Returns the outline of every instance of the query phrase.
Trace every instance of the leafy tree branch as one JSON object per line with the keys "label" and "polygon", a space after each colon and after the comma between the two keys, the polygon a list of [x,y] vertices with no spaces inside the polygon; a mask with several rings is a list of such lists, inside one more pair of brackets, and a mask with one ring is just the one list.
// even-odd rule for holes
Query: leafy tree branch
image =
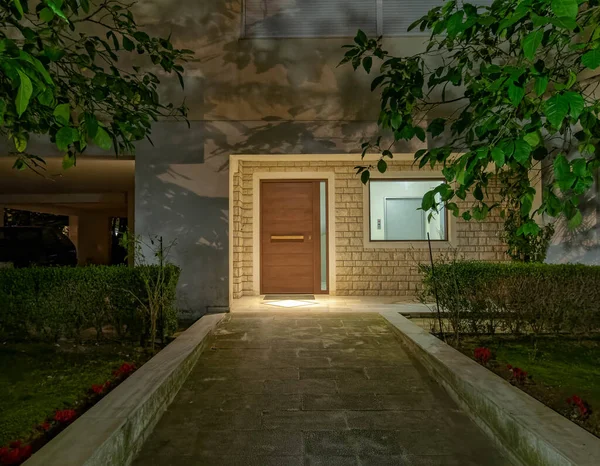
{"label": "leafy tree branch", "polygon": [[152,122],[165,118],[186,118],[187,112],[185,105],[162,104],[158,93],[159,79],[158,72],[177,75],[183,88],[183,64],[194,52],[174,48],[169,38],[152,37],[139,29],[131,9],[134,4],[118,0],[0,0],[0,134],[12,141],[16,158],[15,169],[40,168],[44,163],[43,159],[27,150],[31,135],[45,135],[64,154],[63,165],[66,169],[75,164],[77,155],[84,153],[90,142],[105,150],[113,149],[116,154],[134,154],[134,142],[150,137]]}
{"label": "leafy tree branch", "polygon": [[[392,56],[382,45],[382,38],[370,38],[360,30],[341,61],[370,73],[376,60],[380,62],[378,75],[372,80],[371,89],[381,91],[381,107],[378,123],[381,130],[392,130],[394,142],[416,138],[436,142],[435,146],[415,152],[415,164],[440,168],[448,183],[437,187],[423,198],[422,209],[436,211],[443,205],[457,217],[482,220],[495,208],[511,223],[508,228],[516,243],[538,244],[540,237],[547,237],[551,228],[540,225],[542,215],[555,218],[564,215],[572,229],[581,224],[580,198],[592,188],[595,172],[600,165],[600,104],[596,92],[600,83],[594,71],[600,66],[600,2],[596,0],[497,0],[490,6],[478,6],[451,0],[429,12],[409,27],[431,32],[424,51],[407,57]],[[544,186],[541,207],[533,209],[536,190],[530,176],[531,170],[551,170],[551,181]],[[392,146],[381,149],[379,139],[375,144],[363,143],[363,154],[374,149],[382,154],[375,169],[385,173]],[[490,204],[485,195],[491,180],[500,177],[502,202]],[[460,212],[456,200],[465,200],[470,193],[476,200],[469,209]],[[361,166],[356,168],[366,184],[373,166]],[[535,254],[521,251],[510,255],[532,261]],[[424,116],[430,120],[423,126]]]}

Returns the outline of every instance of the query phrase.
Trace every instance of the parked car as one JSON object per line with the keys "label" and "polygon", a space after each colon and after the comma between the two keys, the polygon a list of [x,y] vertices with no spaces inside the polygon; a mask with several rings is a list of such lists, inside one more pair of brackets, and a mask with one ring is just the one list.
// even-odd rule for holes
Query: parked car
{"label": "parked car", "polygon": [[40,227],[0,227],[0,266],[26,267],[31,266],[75,266],[77,262],[77,255],[75,246],[68,237],[52,228]]}

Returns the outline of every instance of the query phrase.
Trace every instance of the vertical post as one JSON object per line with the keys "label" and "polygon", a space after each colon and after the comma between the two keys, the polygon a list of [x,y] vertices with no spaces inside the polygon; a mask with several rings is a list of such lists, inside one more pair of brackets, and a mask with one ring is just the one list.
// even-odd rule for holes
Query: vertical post
{"label": "vertical post", "polygon": [[436,299],[436,304],[437,312],[440,334],[445,341],[445,338],[442,323],[441,315],[439,306],[439,302],[437,288],[437,283],[435,277],[435,270],[432,252],[430,236],[429,231],[427,234],[431,268],[435,299]]}
{"label": "vertical post", "polygon": [[165,281],[164,272],[164,259],[163,238],[161,235],[159,238],[159,287],[159,312],[160,332],[161,344],[165,344],[165,336],[164,313],[164,279]]}

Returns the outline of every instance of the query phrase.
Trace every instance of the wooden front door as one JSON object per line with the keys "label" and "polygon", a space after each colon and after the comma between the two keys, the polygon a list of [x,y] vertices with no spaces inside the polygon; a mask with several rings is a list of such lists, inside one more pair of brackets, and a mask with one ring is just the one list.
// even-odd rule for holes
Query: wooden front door
{"label": "wooden front door", "polygon": [[260,200],[261,208],[261,294],[286,293],[320,293],[322,288],[321,281],[320,181],[311,180],[285,181],[263,180],[261,184]]}

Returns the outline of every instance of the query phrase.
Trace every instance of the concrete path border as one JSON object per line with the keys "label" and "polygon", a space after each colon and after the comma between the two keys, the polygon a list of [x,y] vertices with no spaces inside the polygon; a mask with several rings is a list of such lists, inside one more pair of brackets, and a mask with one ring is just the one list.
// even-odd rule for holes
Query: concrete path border
{"label": "concrete path border", "polygon": [[156,424],[183,384],[205,347],[209,336],[226,314],[215,314],[204,316],[100,401],[29,459],[24,465],[31,466],[124,466],[129,465]]}
{"label": "concrete path border", "polygon": [[461,407],[517,461],[525,465],[561,466],[566,465],[588,466],[597,465],[600,458],[600,440],[591,434],[504,380],[394,311],[380,313],[395,329],[400,338],[431,374],[449,393]]}

